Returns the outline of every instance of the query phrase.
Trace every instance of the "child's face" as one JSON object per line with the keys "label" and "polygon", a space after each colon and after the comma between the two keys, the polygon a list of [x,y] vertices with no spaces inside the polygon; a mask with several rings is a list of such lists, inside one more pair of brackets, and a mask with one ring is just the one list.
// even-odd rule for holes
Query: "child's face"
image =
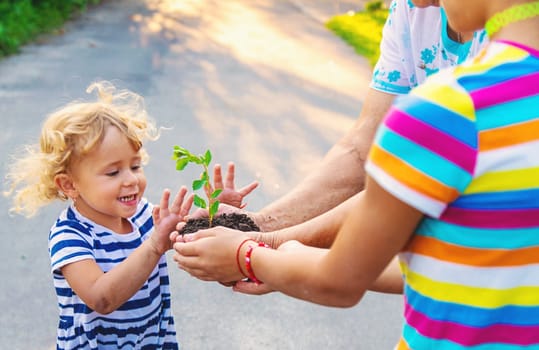
{"label": "child's face", "polygon": [[142,167],[140,152],[136,151],[125,136],[115,127],[109,126],[102,143],[80,160],[73,164],[72,175],[73,185],[79,195],[75,201],[75,206],[80,213],[89,219],[118,233],[130,232],[131,228],[124,218],[128,218],[135,214],[138,203],[143,195],[146,185],[146,179]]}

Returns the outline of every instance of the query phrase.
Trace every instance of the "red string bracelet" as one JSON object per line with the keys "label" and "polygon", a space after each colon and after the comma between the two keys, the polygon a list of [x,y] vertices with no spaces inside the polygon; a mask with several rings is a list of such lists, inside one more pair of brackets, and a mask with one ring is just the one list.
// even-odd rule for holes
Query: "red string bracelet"
{"label": "red string bracelet", "polygon": [[259,280],[256,277],[252,268],[251,261],[251,255],[255,247],[260,247],[269,248],[269,246],[263,242],[259,242],[256,246],[250,245],[249,246],[247,251],[246,252],[245,257],[245,261],[246,269],[248,274],[248,278],[256,284],[258,285],[264,283]]}
{"label": "red string bracelet", "polygon": [[242,270],[239,258],[239,254],[242,247],[246,242],[253,240],[254,239],[248,238],[244,240],[239,244],[239,245],[236,252],[236,258],[237,266],[241,274],[247,278],[248,278],[248,276]]}

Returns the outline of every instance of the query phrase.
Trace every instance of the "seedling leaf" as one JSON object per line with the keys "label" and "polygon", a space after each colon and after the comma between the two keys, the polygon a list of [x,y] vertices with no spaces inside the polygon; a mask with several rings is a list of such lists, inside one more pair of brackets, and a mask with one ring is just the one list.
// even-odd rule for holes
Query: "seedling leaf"
{"label": "seedling leaf", "polygon": [[207,150],[204,157],[205,162],[204,164],[208,167],[211,162],[212,158],[212,156],[210,150]]}
{"label": "seedling leaf", "polygon": [[214,199],[218,197],[221,193],[224,190],[220,189],[216,189],[211,195],[211,198]]}
{"label": "seedling leaf", "polygon": [[193,191],[194,190],[198,190],[203,187],[206,182],[206,180],[194,180],[192,184]]}
{"label": "seedling leaf", "polygon": [[209,181],[209,177],[207,171],[204,171],[201,176],[200,180],[207,182]]}
{"label": "seedling leaf", "polygon": [[219,207],[220,202],[219,201],[215,201],[211,206],[209,209],[209,213],[210,217],[214,217],[217,212]]}
{"label": "seedling leaf", "polygon": [[179,158],[185,156],[186,156],[190,153],[184,148],[179,146],[174,146],[174,151],[173,155],[175,158]]}
{"label": "seedling leaf", "polygon": [[176,162],[176,170],[180,171],[185,169],[189,162],[187,158],[178,158]]}
{"label": "seedling leaf", "polygon": [[202,161],[201,157],[194,155],[190,154],[189,157],[189,161],[194,163],[197,164],[203,164],[203,159]]}
{"label": "seedling leaf", "polygon": [[196,194],[195,194],[193,203],[198,207],[202,209],[204,209],[206,208],[206,204],[205,200]]}

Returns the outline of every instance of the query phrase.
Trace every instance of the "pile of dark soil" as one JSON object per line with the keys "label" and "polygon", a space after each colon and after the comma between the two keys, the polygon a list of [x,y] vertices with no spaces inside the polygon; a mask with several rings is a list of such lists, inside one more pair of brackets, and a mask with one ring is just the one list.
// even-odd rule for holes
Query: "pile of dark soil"
{"label": "pile of dark soil", "polygon": [[[212,227],[221,226],[246,232],[253,231],[260,231],[260,229],[254,222],[250,217],[245,214],[231,213],[229,214],[224,214],[217,216],[213,218]],[[190,219],[179,233],[182,235],[185,234],[193,233],[199,230],[209,228],[209,220],[206,216],[205,218]]]}

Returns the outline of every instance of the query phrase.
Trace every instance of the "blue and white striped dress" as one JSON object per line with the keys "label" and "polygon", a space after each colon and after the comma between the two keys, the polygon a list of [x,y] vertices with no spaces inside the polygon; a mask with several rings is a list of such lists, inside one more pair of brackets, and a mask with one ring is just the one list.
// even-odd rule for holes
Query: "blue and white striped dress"
{"label": "blue and white striped dress", "polygon": [[173,317],[171,313],[170,293],[166,257],[163,255],[147,280],[142,287],[133,297],[112,313],[105,315],[92,311],[75,293],[59,270],[65,265],[85,259],[93,259],[105,273],[128,257],[150,234],[153,228],[152,205],[144,199],[138,205],[137,212],[130,220],[133,225],[133,232],[128,234],[117,234],[85,218],[72,206],[63,211],[51,229],[49,237],[49,250],[55,290],[57,295],[60,318],[57,333],[57,349],[178,349]]}

